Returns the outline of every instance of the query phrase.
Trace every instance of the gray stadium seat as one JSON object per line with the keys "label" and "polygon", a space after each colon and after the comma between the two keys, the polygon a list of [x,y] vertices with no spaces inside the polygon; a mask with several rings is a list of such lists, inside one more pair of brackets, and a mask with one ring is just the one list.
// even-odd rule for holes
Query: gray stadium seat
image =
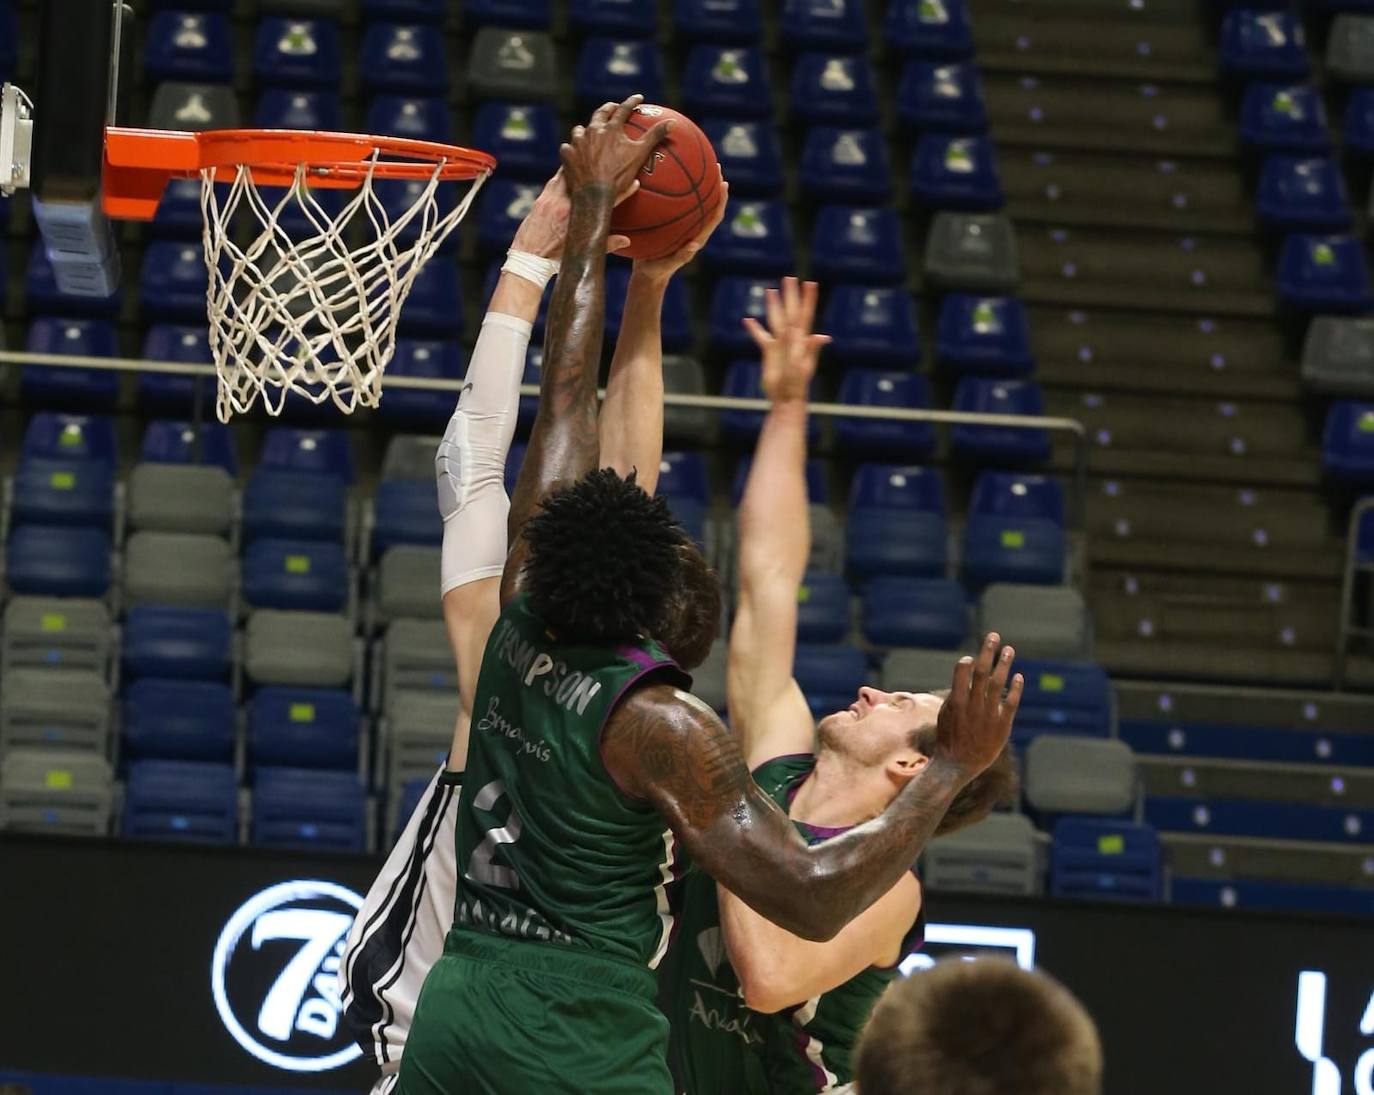
{"label": "gray stadium seat", "polygon": [[216,536],[143,531],[132,534],[127,541],[124,565],[124,595],[127,605],[156,604],[201,607],[227,607],[232,600],[237,574],[237,563],[226,540]]}
{"label": "gray stadium seat", "polygon": [[728,643],[719,639],[712,648],[705,661],[692,672],[693,682],[692,693],[718,712],[724,712],[727,707],[727,677]]}
{"label": "gray stadium seat", "polygon": [[1335,17],[1328,34],[1326,56],[1327,67],[1332,77],[1343,82],[1359,84],[1374,81],[1374,17],[1343,13]]}
{"label": "gray stadium seat", "polygon": [[16,596],[6,605],[0,637],[0,668],[4,672],[23,667],[56,667],[91,670],[103,676],[108,672],[114,639],[109,611],[105,602],[97,599]]}
{"label": "gray stadium seat", "polygon": [[0,830],[23,831],[78,835],[89,834],[104,835],[108,830],[113,800],[113,784],[110,763],[103,757],[36,748],[10,750],[0,771]]}
{"label": "gray stadium seat", "polygon": [[16,668],[6,674],[0,697],[0,751],[31,747],[106,755],[111,727],[111,702],[110,687],[103,675],[90,670],[45,668]]}
{"label": "gray stadium seat", "polygon": [[1036,810],[1052,813],[1122,814],[1132,809],[1137,801],[1139,784],[1134,753],[1128,745],[1119,740],[1060,735],[1039,735],[1026,750],[1024,784],[1026,800]]}
{"label": "gray stadium seat", "polygon": [[[718,418],[705,408],[673,407],[668,405],[664,412],[664,435],[674,442],[696,446],[708,445],[714,441]],[[707,391],[705,375],[702,365],[697,359],[682,355],[668,355],[663,358],[662,367],[665,394],[702,395]]]}
{"label": "gray stadium seat", "polygon": [[396,696],[405,691],[439,690],[457,695],[457,675],[446,627],[441,620],[398,619],[388,627],[383,642],[379,665],[381,677],[373,691],[374,699],[380,701],[382,708],[389,716]]}
{"label": "gray stadium seat", "polygon": [[384,624],[400,617],[427,619],[442,619],[440,591],[440,549],[410,545],[398,545],[387,550],[377,566],[373,605],[374,611],[373,625]]}
{"label": "gray stadium seat", "polygon": [[130,530],[205,534],[227,537],[232,524],[234,512],[234,485],[226,470],[218,466],[139,463],[131,470],[128,486],[128,520]]}
{"label": "gray stadium seat", "polygon": [[484,27],[476,33],[471,47],[467,72],[471,91],[479,99],[549,100],[555,97],[558,89],[556,63],[552,39],[547,32]]}
{"label": "gray stadium seat", "polygon": [[244,666],[248,678],[255,684],[290,684],[329,688],[345,688],[355,674],[355,646],[351,626],[346,617],[337,614],[259,609],[250,614],[246,624]]}
{"label": "gray stadium seat", "polygon": [[394,436],[387,445],[382,463],[381,478],[387,481],[401,480],[410,481],[433,481],[435,474],[434,462],[436,450],[442,438],[435,436],[402,434]]}
{"label": "gray stadium seat", "polygon": [[150,128],[169,130],[194,131],[239,127],[241,123],[238,102],[232,88],[226,85],[173,82],[164,82],[154,91],[148,122]]}
{"label": "gray stadium seat", "polygon": [[881,676],[882,686],[887,691],[930,691],[950,688],[955,665],[963,652],[959,650],[915,649],[892,649],[885,659]]}
{"label": "gray stadium seat", "polygon": [[1088,612],[1082,594],[1074,588],[995,583],[985,589],[979,604],[979,635],[995,630],[1022,655],[1035,658],[1081,658],[1091,654],[1091,629]]}
{"label": "gray stadium seat", "polygon": [[1039,854],[1035,830],[1028,818],[1019,814],[994,813],[977,823],[952,834],[934,839],[922,855],[922,874],[925,885],[938,890],[1011,894],[1034,894],[1040,890]]}
{"label": "gray stadium seat", "polygon": [[997,291],[1015,289],[1019,279],[1019,262],[1014,229],[1009,219],[1002,214],[971,214],[944,211],[937,214],[932,220],[927,237],[924,263],[926,276],[934,287],[953,290]]}
{"label": "gray stadium seat", "polygon": [[1304,383],[1319,392],[1337,395],[1364,396],[1374,393],[1374,319],[1352,317],[1320,316],[1313,319],[1308,328],[1302,352],[1301,373]]}
{"label": "gray stadium seat", "polygon": [[450,747],[459,710],[459,694],[456,688],[445,690],[401,690],[395,693],[386,724],[389,755],[387,786],[394,791],[410,780],[429,777]]}

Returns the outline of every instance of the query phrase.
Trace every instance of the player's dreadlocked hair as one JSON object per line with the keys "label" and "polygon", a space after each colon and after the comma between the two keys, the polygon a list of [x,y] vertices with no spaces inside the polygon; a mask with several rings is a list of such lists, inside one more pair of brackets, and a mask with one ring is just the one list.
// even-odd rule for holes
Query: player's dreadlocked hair
{"label": "player's dreadlocked hair", "polygon": [[524,568],[524,583],[534,611],[565,641],[624,642],[661,632],[670,600],[679,579],[681,547],[689,538],[662,498],[652,497],[637,485],[633,470],[625,479],[609,468],[590,472],[575,483],[550,495],[524,526],[530,552]]}

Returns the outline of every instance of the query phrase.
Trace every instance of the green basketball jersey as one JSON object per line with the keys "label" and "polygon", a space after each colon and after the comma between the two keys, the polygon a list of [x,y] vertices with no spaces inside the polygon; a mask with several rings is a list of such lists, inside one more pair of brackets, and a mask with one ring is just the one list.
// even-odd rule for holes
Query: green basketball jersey
{"label": "green basketball jersey", "polygon": [[617,787],[602,762],[599,745],[603,727],[622,695],[649,676],[688,688],[691,681],[653,641],[615,648],[561,642],[552,637],[521,595],[504,608],[486,646],[475,695],[469,752],[455,831],[459,882],[454,923],[501,935],[587,948],[655,968],[666,949],[672,923],[666,890],[681,871],[674,839],[657,812],[646,802],[630,798]]}

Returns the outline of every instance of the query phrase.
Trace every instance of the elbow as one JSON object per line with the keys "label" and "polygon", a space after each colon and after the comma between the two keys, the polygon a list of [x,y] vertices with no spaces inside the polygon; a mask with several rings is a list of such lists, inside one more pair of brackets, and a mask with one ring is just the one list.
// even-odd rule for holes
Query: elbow
{"label": "elbow", "polygon": [[736,964],[736,974],[740,995],[747,1007],[758,1013],[771,1014],[798,1002],[792,986],[796,981],[797,971],[792,971],[791,976],[777,961],[770,961],[765,947],[759,947],[751,954],[748,964],[743,966]]}
{"label": "elbow", "polygon": [[773,1014],[795,1002],[779,991],[777,986],[741,980],[740,993],[746,1006],[752,1011],[763,1014]]}

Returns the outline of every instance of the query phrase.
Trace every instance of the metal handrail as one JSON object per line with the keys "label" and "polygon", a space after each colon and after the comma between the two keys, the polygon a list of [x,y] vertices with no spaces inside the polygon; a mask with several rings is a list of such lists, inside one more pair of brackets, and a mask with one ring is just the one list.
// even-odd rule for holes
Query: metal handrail
{"label": "metal handrail", "polygon": [[1344,688],[1345,675],[1349,641],[1352,636],[1374,634],[1370,629],[1354,627],[1352,623],[1355,576],[1360,569],[1371,569],[1368,564],[1360,564],[1357,559],[1359,526],[1364,515],[1374,510],[1374,496],[1359,499],[1352,509],[1347,526],[1346,547],[1335,655],[1333,663],[1333,688],[1338,691]]}

